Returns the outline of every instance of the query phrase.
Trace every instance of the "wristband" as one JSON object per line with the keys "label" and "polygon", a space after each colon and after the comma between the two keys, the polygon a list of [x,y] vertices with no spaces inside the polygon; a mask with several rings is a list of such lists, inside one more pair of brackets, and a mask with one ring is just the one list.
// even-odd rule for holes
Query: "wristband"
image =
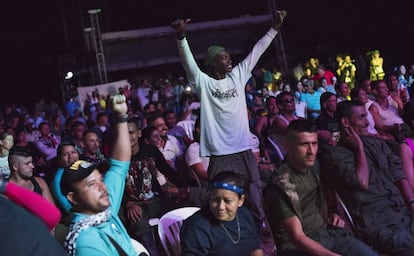
{"label": "wristband", "polygon": [[124,114],[126,115],[117,116],[116,119],[116,123],[122,123],[127,122],[129,118],[128,114]]}

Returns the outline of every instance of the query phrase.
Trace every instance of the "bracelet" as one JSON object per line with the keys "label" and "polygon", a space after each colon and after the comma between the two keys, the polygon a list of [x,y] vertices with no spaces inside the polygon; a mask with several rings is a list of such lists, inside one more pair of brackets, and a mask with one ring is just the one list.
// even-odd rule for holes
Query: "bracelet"
{"label": "bracelet", "polygon": [[414,198],[412,198],[408,200],[408,202],[410,205],[414,203]]}
{"label": "bracelet", "polygon": [[1,194],[5,194],[5,193],[7,182],[5,179],[3,179],[0,186],[0,192]]}
{"label": "bracelet", "polygon": [[124,114],[126,115],[117,116],[116,119],[116,123],[122,123],[127,122],[129,118],[128,114]]}

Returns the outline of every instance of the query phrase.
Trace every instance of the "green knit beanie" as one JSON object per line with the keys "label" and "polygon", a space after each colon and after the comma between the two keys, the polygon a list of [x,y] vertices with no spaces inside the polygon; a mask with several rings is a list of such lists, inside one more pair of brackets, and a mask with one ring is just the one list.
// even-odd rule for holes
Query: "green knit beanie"
{"label": "green knit beanie", "polygon": [[225,51],[225,48],[219,46],[213,45],[214,46],[210,46],[207,51],[206,56],[204,63],[207,68],[214,59],[217,55],[223,51]]}

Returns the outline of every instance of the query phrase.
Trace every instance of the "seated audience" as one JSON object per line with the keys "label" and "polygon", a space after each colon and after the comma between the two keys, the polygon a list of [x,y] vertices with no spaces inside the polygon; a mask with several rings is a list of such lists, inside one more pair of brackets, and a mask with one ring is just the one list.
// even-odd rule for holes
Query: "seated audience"
{"label": "seated audience", "polygon": [[285,144],[286,135],[288,124],[294,120],[303,119],[295,114],[295,104],[294,97],[291,93],[287,92],[281,92],[277,97],[277,103],[279,110],[279,114],[274,120],[271,127],[271,133],[267,142],[266,143],[267,147],[270,151],[269,153],[272,157],[272,163],[279,165],[283,159],[286,153]]}
{"label": "seated audience", "polygon": [[279,113],[279,109],[278,109],[276,97],[270,95],[266,101],[266,112],[267,114],[263,116],[260,116],[258,120],[256,122],[254,129],[255,134],[259,136],[260,140],[263,142],[267,139],[270,134],[272,124],[275,119],[278,115]]}
{"label": "seated audience", "polygon": [[371,82],[372,91],[375,96],[375,101],[369,109],[373,117],[375,123],[375,127],[379,133],[384,132],[391,134],[398,142],[402,142],[407,135],[408,129],[407,125],[404,123],[400,115],[403,109],[403,105],[401,100],[398,96],[393,94],[389,95],[389,91],[386,84],[384,80],[378,80]]}
{"label": "seated audience", "polygon": [[46,161],[49,161],[55,157],[56,157],[57,153],[57,146],[59,145],[60,141],[60,137],[59,137],[55,135],[50,132],[50,127],[49,123],[45,122],[42,122],[39,126],[40,136],[35,142],[36,145],[39,151],[41,152],[44,157]]}
{"label": "seated audience", "polygon": [[35,192],[42,196],[50,202],[54,204],[53,198],[49,190],[49,188],[46,182],[43,178],[37,177],[33,175],[34,169],[34,164],[32,154],[28,148],[14,146],[10,151],[8,159],[11,172],[10,176],[9,181],[17,185],[27,189]]}
{"label": "seated audience", "polygon": [[204,207],[189,218],[185,220],[180,232],[182,251],[182,255],[263,255],[263,251],[260,247],[260,239],[258,235],[256,224],[252,215],[248,209],[243,206],[245,199],[242,180],[236,173],[227,171],[219,173],[212,179],[210,188],[208,205]]}
{"label": "seated audience", "polygon": [[176,113],[172,110],[168,110],[164,112],[166,124],[168,128],[167,134],[175,137],[180,143],[181,147],[184,151],[187,147],[191,142],[191,140],[188,136],[184,128],[180,126],[177,125],[177,117]]}
{"label": "seated audience", "polygon": [[171,166],[171,167],[176,168],[176,159],[182,155],[182,150],[181,145],[177,139],[173,136],[167,134],[168,128],[164,117],[162,113],[156,112],[147,117],[148,126],[152,126],[157,128],[161,137],[160,143],[158,147],[164,156]]}
{"label": "seated audience", "polygon": [[10,169],[8,161],[9,152],[13,146],[14,144],[14,140],[13,135],[8,132],[4,132],[0,134],[0,178],[8,179],[10,176]]}
{"label": "seated audience", "polygon": [[337,99],[338,102],[349,100],[351,99],[350,94],[350,90],[348,84],[344,82],[338,82],[335,87],[336,91]]}
{"label": "seated audience", "polygon": [[96,163],[106,160],[106,156],[101,151],[99,138],[95,131],[91,130],[87,130],[83,133],[82,138],[82,143],[81,141],[82,149],[83,153],[79,156],[81,160],[85,160],[89,162]]}
{"label": "seated audience", "polygon": [[303,79],[303,93],[301,93],[300,97],[300,101],[305,102],[307,106],[307,117],[310,119],[314,120],[319,116],[320,112],[320,100],[321,92],[314,89],[314,81],[313,81],[309,79]]}
{"label": "seated audience", "polygon": [[345,222],[334,213],[326,219],[326,207],[319,178],[319,165],[317,159],[318,143],[316,127],[310,120],[294,120],[289,125],[287,136],[287,154],[285,163],[275,172],[270,184],[265,188],[263,195],[266,213],[277,247],[279,256],[291,255],[377,255],[371,248],[355,238],[343,228]]}
{"label": "seated audience", "polygon": [[339,139],[339,125],[334,117],[334,114],[336,110],[337,102],[337,95],[330,92],[326,92],[321,95],[320,101],[321,107],[321,114],[315,121],[316,126],[317,128],[318,140],[321,144],[320,146],[324,147],[328,145],[336,145]]}
{"label": "seated audience", "polygon": [[401,160],[391,149],[385,141],[369,135],[367,130],[368,122],[365,108],[362,103],[353,101],[346,101],[338,104],[335,116],[342,126],[340,143],[331,152],[331,183],[345,203],[353,219],[355,231],[358,237],[380,253],[396,255],[412,255],[414,250],[414,232],[412,224],[412,214],[414,210],[414,193],[402,169]]}

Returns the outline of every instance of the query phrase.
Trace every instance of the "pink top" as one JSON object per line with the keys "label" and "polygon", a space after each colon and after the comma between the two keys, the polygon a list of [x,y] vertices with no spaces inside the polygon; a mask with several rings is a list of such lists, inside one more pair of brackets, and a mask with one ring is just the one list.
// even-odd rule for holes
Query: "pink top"
{"label": "pink top", "polygon": [[24,208],[40,218],[47,226],[51,230],[56,227],[60,220],[61,216],[59,209],[40,195],[36,193],[21,187],[15,184],[11,183],[7,183],[5,191],[5,194],[10,200]]}

